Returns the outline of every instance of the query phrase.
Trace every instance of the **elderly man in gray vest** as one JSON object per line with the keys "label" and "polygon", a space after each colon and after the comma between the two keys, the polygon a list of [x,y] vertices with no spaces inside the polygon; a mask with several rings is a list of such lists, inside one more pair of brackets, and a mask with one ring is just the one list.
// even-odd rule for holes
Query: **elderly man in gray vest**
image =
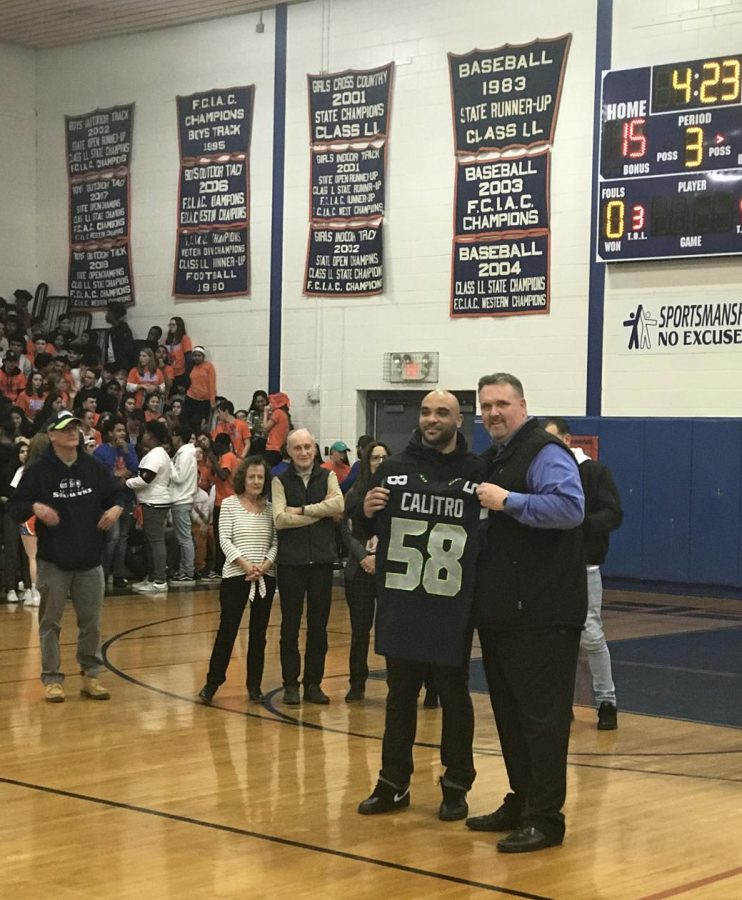
{"label": "elderly man in gray vest", "polygon": [[300,705],[299,681],[301,664],[298,642],[305,595],[307,602],[307,633],[303,675],[304,699],[310,703],[327,704],[330,698],[321,689],[327,645],[327,625],[331,601],[333,565],[338,559],[333,518],[343,515],[344,501],[335,473],[321,467],[316,456],[316,439],[307,429],[298,429],[288,435],[287,450],[291,461],[287,469],[272,481],[272,508],[278,536],[277,580],[282,616],[280,651],[285,705]]}

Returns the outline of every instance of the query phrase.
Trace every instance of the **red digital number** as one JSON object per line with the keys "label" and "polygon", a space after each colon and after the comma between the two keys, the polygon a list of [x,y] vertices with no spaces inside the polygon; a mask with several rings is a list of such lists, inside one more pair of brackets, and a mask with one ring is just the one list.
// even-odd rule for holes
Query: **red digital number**
{"label": "red digital number", "polygon": [[622,154],[623,158],[638,159],[642,157],[646,154],[647,142],[644,131],[645,118],[634,118],[623,123],[622,134]]}
{"label": "red digital number", "polygon": [[632,231],[643,231],[645,226],[645,209],[643,205],[637,204],[632,207]]}

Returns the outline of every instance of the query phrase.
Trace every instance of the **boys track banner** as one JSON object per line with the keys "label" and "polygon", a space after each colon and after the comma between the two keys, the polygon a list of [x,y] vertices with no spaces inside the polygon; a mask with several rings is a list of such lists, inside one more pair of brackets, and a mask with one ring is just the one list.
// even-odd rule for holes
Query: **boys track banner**
{"label": "boys track banner", "polygon": [[69,218],[70,248],[68,290],[72,306],[76,308],[100,308],[115,300],[128,305],[134,303],[130,249],[130,164],[132,140],[133,103],[76,116],[65,116],[67,166],[69,185]]}
{"label": "boys track banner", "polygon": [[375,69],[362,71],[352,70],[332,74],[308,76],[311,159],[310,228],[305,275],[304,293],[308,295],[346,297],[377,294],[383,291],[383,256],[382,229],[385,206],[385,181],[393,62]]}
{"label": "boys track banner", "polygon": [[450,317],[496,316],[548,312],[550,300],[549,269],[550,239],[549,219],[551,146],[553,140],[571,34],[518,46],[507,44],[492,50],[476,50],[464,55],[449,54],[456,166]]}
{"label": "boys track banner", "polygon": [[254,85],[212,90],[177,98],[177,107],[180,151],[180,168],[177,237],[173,292],[176,297],[189,298],[225,297],[248,294],[250,289],[249,243],[249,157],[254,101]]}

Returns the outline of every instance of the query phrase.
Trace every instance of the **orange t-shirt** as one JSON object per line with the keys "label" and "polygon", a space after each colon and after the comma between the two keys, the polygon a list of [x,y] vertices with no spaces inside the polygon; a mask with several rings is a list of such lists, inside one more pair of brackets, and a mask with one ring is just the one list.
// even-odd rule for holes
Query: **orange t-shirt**
{"label": "orange t-shirt", "polygon": [[192,342],[188,336],[184,335],[179,344],[174,344],[165,342],[164,345],[167,348],[169,356],[169,362],[172,367],[175,376],[180,376],[185,374],[185,354],[192,352]]}
{"label": "orange t-shirt", "polygon": [[[144,384],[154,384],[159,386],[164,384],[164,378],[162,372],[158,369],[153,373],[146,371],[142,374],[135,366],[130,371],[127,377],[127,384],[133,384],[137,385]],[[133,395],[135,398],[137,408],[141,408],[144,404],[144,400],[147,395],[145,391],[137,390]]]}
{"label": "orange t-shirt", "polygon": [[329,469],[335,473],[339,483],[342,483],[347,477],[350,471],[350,465],[342,463],[336,464],[330,458],[321,464],[321,468]]}
{"label": "orange t-shirt", "polygon": [[45,391],[41,396],[29,395],[25,390],[17,396],[16,405],[22,409],[30,420],[34,419],[43,407],[45,400],[48,395]]}
{"label": "orange t-shirt", "polygon": [[286,440],[289,430],[289,420],[286,412],[282,409],[275,409],[271,414],[270,418],[275,424],[268,433],[266,444],[266,450],[280,451]]}
{"label": "orange t-shirt", "polygon": [[212,441],[220,432],[229,435],[234,453],[240,458],[244,457],[244,453],[247,442],[251,439],[251,431],[247,423],[236,418],[233,422],[219,422],[212,431],[211,435]]}
{"label": "orange t-shirt", "polygon": [[230,473],[226,480],[222,480],[215,476],[215,506],[220,507],[224,499],[235,494],[232,477],[239,465],[241,461],[233,452],[229,451],[221,455],[218,466],[222,469],[228,469]]}
{"label": "orange t-shirt", "polygon": [[190,386],[185,394],[192,399],[200,401],[209,400],[212,406],[216,403],[216,373],[213,364],[206,361],[198,365],[194,365],[190,373]]}

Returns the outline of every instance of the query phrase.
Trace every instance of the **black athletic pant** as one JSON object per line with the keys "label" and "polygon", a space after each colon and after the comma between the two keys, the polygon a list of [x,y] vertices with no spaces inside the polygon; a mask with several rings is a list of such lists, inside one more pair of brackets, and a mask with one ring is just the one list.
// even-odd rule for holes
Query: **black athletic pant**
{"label": "black athletic pant", "polygon": [[446,768],[444,776],[447,783],[468,790],[476,777],[472,751],[474,724],[473,708],[468,688],[468,666],[453,667],[386,658],[388,690],[385,727],[382,750],[381,778],[400,788],[408,784],[413,771],[413,746],[416,734],[418,697],[425,677],[432,673],[440,698],[442,711],[441,761]]}

